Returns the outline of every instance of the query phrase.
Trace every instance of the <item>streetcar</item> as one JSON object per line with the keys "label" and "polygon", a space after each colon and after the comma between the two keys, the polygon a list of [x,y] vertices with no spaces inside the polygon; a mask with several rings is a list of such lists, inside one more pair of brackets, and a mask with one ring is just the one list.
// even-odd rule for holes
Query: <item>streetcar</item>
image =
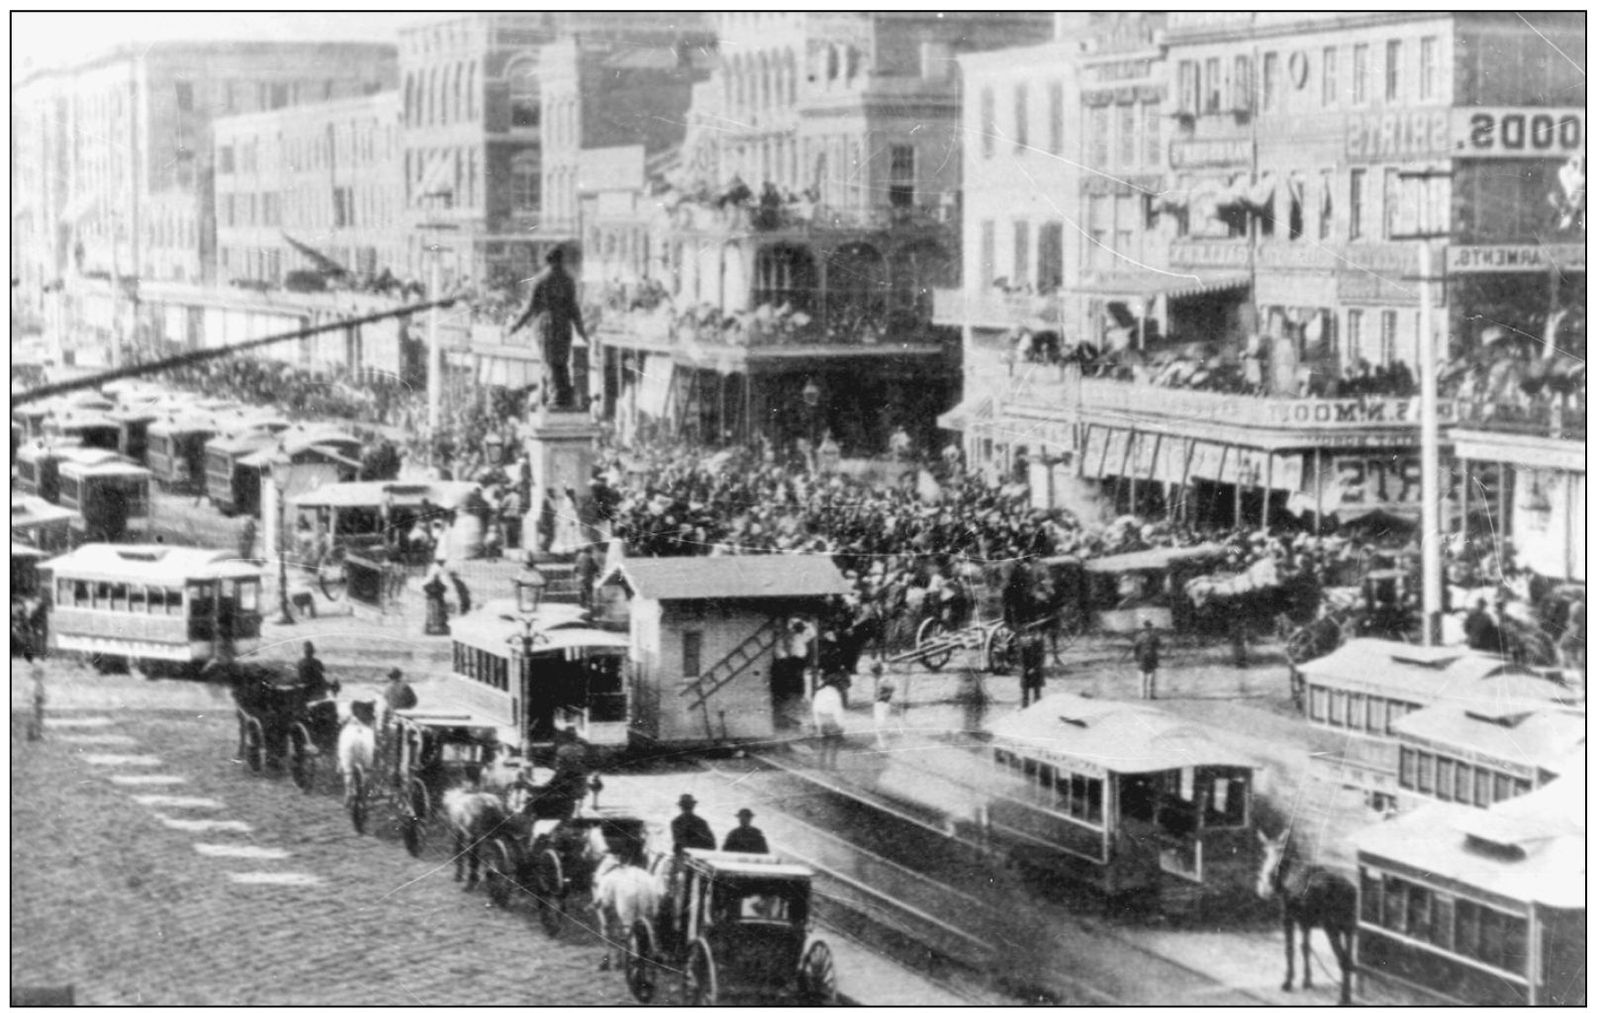
{"label": "streetcar", "polygon": [[[470,482],[351,481],[325,484],[292,497],[290,503],[298,518],[310,515],[327,533],[330,547],[341,553],[355,552],[385,558],[389,547],[398,543],[404,556],[410,549],[406,537],[427,507],[433,509],[459,509],[477,486]],[[386,509],[388,514],[387,530],[384,521]],[[410,559],[413,564],[426,560]]]}
{"label": "streetcar", "polygon": [[150,471],[119,456],[95,459],[85,453],[61,460],[58,477],[60,505],[77,513],[72,525],[83,542],[118,542],[132,532],[140,533],[147,529],[150,513]]}
{"label": "streetcar", "polygon": [[149,429],[163,415],[156,403],[123,404],[106,414],[117,427],[118,433],[116,450],[136,463],[145,464],[148,451]]}
{"label": "streetcar", "polygon": [[262,574],[259,566],[241,560],[231,551],[170,546],[91,543],[43,564],[52,598],[50,646],[58,651],[84,655],[103,669],[131,666],[155,673],[195,674],[208,662],[226,662],[254,647],[260,635]]}
{"label": "streetcar", "polygon": [[189,490],[203,487],[206,443],[219,432],[219,423],[208,413],[193,409],[171,413],[151,423],[146,432],[146,463],[158,484],[166,488]]}
{"label": "streetcar", "polygon": [[48,556],[67,551],[71,546],[72,533],[75,527],[81,527],[81,519],[75,511],[49,502],[38,496],[13,493],[10,518],[12,543],[15,547],[19,542],[39,550]]}
{"label": "streetcar", "polygon": [[204,480],[206,496],[225,517],[237,514],[257,515],[261,511],[262,471],[260,466],[244,464],[246,458],[264,451],[270,453],[278,447],[278,437],[268,429],[251,429],[217,436],[205,443],[205,467]]}
{"label": "streetcar", "polygon": [[122,430],[118,421],[111,413],[115,407],[108,405],[105,411],[79,409],[59,410],[46,417],[43,426],[43,435],[47,439],[59,442],[76,442],[86,447],[116,451],[121,451]]}
{"label": "streetcar", "polygon": [[1436,804],[1366,828],[1356,835],[1359,897],[1354,955],[1356,987],[1360,1002],[1372,1005],[1581,1005],[1585,1004],[1586,928],[1585,774],[1583,755],[1548,786],[1479,811]]}
{"label": "streetcar", "polygon": [[877,790],[885,796],[946,817],[956,831],[991,846],[1002,844],[1015,860],[1078,880],[1106,898],[1143,894],[1180,909],[1211,898],[1237,898],[1249,890],[1256,870],[1252,835],[1254,761],[1214,740],[1204,728],[1151,707],[1060,693],[998,720],[988,728],[989,743],[973,750],[911,750],[898,752],[880,775]]}
{"label": "streetcar", "polygon": [[[458,701],[471,712],[485,716],[500,728],[501,742],[528,757],[533,749],[554,746],[559,728],[571,726],[588,745],[619,748],[627,744],[629,724],[623,673],[630,642],[626,635],[593,628],[580,606],[545,601],[531,611],[519,613],[514,601],[490,601],[485,607],[451,619],[453,650],[451,671],[431,685],[434,699]],[[526,653],[522,635],[530,635]]]}
{"label": "streetcar", "polygon": [[69,444],[53,443],[38,439],[19,447],[14,464],[14,489],[40,498],[53,504],[59,500],[59,465],[62,452]]}

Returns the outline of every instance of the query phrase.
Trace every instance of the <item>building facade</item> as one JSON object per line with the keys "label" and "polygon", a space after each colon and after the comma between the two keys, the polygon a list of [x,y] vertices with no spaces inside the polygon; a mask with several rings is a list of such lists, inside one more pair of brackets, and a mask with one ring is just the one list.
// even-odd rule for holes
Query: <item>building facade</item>
{"label": "building facade", "polygon": [[[942,296],[938,320],[961,325],[978,363],[1001,357],[1011,371],[1001,397],[981,386],[948,421],[963,426],[971,456],[1011,466],[1019,452],[1034,463],[1037,500],[1073,493],[1065,469],[1117,510],[1205,520],[1320,523],[1374,509],[1418,515],[1419,376],[1436,372],[1470,379],[1445,386],[1443,418],[1500,419],[1553,437],[1583,404],[1583,382],[1558,365],[1582,345],[1584,273],[1574,238],[1583,234],[1583,109],[1575,106],[1584,28],[1576,18],[1459,13],[1226,14],[1177,12],[1145,25],[1133,15],[1059,19],[1059,30],[1078,40],[1079,178],[1050,193],[1067,233],[1078,237],[1078,274],[1059,299],[1041,298],[1041,266],[1055,263],[1055,242],[1001,212],[1026,205],[1015,170],[1040,153],[1017,143],[1019,112],[1042,102],[1052,109],[1060,55],[1045,48],[1012,50],[1018,61],[971,57],[965,115],[969,133],[992,139],[967,157],[964,286]],[[1465,482],[1449,483],[1448,525],[1489,526],[1513,476],[1498,483],[1494,466],[1466,479],[1493,490],[1478,509],[1463,507]],[[1542,459],[1553,474],[1528,482],[1551,502],[1574,498],[1573,460],[1551,445]],[[1521,360],[1522,392],[1486,381],[1497,357]],[[1456,442],[1491,465],[1509,459],[1477,436]],[[1035,412],[1040,424],[1023,430],[1003,416]],[[1569,515],[1550,529],[1576,545]],[[1435,336],[1436,363],[1423,362],[1424,334]],[[1017,86],[1033,70],[1042,99]],[[1490,391],[1506,408],[1474,408]],[[1552,337],[1518,345],[1512,331]]]}
{"label": "building facade", "polygon": [[[136,279],[211,281],[215,266],[212,123],[215,117],[372,93],[394,85],[394,47],[365,43],[171,42],[116,49],[64,68],[38,71],[13,85],[13,262],[24,297],[44,303],[46,284],[62,294],[68,326],[103,339],[117,333],[132,337]],[[131,279],[114,288],[111,278]]]}
{"label": "building facade", "polygon": [[368,96],[310,104],[290,109],[218,118],[214,123],[214,178],[217,227],[217,283],[252,282],[278,287],[294,271],[343,274],[361,283],[402,267],[405,246],[401,225],[400,93],[392,90]]}

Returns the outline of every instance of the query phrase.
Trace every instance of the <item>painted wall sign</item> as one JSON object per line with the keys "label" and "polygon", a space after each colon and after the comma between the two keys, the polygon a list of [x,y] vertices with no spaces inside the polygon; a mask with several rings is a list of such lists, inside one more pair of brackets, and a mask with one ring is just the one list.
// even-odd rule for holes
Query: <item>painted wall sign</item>
{"label": "painted wall sign", "polygon": [[1582,273],[1585,269],[1585,246],[1580,244],[1523,245],[1496,244],[1492,245],[1454,245],[1448,249],[1446,265],[1448,273],[1455,274],[1505,272],[1544,272],[1555,269]]}
{"label": "painted wall sign", "polygon": [[1553,156],[1564,157],[1583,152],[1585,145],[1585,112],[1579,108],[1454,108],[1451,112],[1451,132],[1453,152],[1459,156],[1492,158]]}
{"label": "painted wall sign", "polygon": [[1248,138],[1230,138],[1232,139],[1173,141],[1170,146],[1170,164],[1177,169],[1246,165],[1250,163],[1252,155],[1252,141]]}
{"label": "painted wall sign", "polygon": [[1451,127],[1447,108],[1408,111],[1365,113],[1350,115],[1346,122],[1346,155],[1350,161],[1359,163],[1414,158],[1449,157],[1451,153]]}

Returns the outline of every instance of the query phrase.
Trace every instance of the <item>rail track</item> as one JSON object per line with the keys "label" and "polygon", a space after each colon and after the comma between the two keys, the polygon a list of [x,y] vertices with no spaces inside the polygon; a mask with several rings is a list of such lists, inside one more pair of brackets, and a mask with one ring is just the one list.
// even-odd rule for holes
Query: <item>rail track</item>
{"label": "rail track", "polygon": [[764,800],[765,817],[786,852],[816,868],[820,916],[837,929],[976,1002],[994,1001],[998,992],[1009,1002],[1099,1005],[1155,1004],[1276,1005],[1301,997],[1235,987],[1155,950],[1086,906],[1093,902],[1080,894],[1045,898],[993,852],[948,834],[938,822],[821,777],[785,752],[755,756],[744,764],[714,763],[710,767]]}

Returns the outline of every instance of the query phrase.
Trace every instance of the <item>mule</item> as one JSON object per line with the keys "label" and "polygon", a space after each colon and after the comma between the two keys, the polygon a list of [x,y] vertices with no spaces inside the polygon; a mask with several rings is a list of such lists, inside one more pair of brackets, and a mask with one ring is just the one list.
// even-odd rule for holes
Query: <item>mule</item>
{"label": "mule", "polygon": [[1279,900],[1285,941],[1286,976],[1281,989],[1292,992],[1295,978],[1295,931],[1298,926],[1302,929],[1303,989],[1311,989],[1311,935],[1314,928],[1323,929],[1338,963],[1340,974],[1340,1005],[1351,1003],[1352,948],[1356,927],[1358,897],[1356,887],[1338,874],[1320,866],[1299,862],[1289,828],[1273,839],[1258,831],[1258,837],[1264,849],[1263,863],[1259,871],[1256,890],[1261,900]]}
{"label": "mule", "polygon": [[465,890],[471,891],[479,880],[479,845],[492,838],[507,824],[508,812],[502,800],[495,794],[479,791],[475,784],[448,789],[442,797],[442,807],[452,836],[454,860],[454,881],[462,881],[465,863],[467,871]]}

